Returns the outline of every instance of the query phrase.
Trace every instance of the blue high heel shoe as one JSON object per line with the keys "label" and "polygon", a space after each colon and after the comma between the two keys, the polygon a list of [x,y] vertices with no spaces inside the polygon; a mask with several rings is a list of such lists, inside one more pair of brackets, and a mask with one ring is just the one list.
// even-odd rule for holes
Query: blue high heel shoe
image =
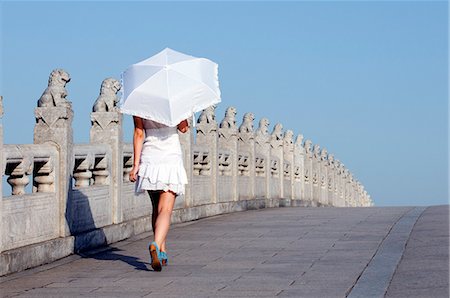
{"label": "blue high heel shoe", "polygon": [[161,260],[160,262],[161,254],[160,250],[157,244],[153,241],[150,245],[149,248],[151,259],[151,267],[156,271],[161,271],[162,269]]}
{"label": "blue high heel shoe", "polygon": [[161,251],[160,255],[161,257],[161,262],[162,266],[167,266],[168,264],[168,258],[166,252]]}

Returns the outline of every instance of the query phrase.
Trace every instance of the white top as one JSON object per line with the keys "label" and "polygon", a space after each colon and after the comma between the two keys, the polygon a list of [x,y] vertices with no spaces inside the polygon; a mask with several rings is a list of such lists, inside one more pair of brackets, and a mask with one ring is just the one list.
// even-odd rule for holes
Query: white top
{"label": "white top", "polygon": [[184,185],[188,183],[187,176],[183,163],[182,152],[178,134],[176,127],[169,127],[151,120],[143,119],[143,123],[145,131],[145,138],[141,155],[137,181],[136,186],[136,192],[140,192],[144,190],[155,190],[172,191],[178,195],[184,194]]}

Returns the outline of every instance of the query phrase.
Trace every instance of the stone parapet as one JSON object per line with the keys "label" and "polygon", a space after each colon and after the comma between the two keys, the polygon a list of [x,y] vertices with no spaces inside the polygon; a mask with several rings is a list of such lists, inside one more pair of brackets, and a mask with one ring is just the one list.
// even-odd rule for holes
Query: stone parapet
{"label": "stone parapet", "polygon": [[[90,144],[74,144],[72,124],[73,113],[65,85],[71,80],[67,72],[58,68],[51,73],[48,86],[39,100],[35,112],[34,145],[3,145],[3,128],[0,121],[0,168],[11,188],[8,192],[3,190],[0,202],[0,266],[2,275],[50,262],[78,251],[119,241],[136,234],[151,230],[151,203],[147,193],[135,193],[134,184],[127,179],[133,163],[133,146],[123,142],[122,117],[115,106],[118,101],[116,95],[121,86],[117,80],[109,78],[102,82],[99,95],[92,108]],[[342,163],[324,149],[299,135],[295,137],[291,130],[283,130],[282,124],[277,123],[269,134],[269,119],[261,118],[257,130],[253,129],[254,113],[246,113],[240,125],[236,123],[237,110],[232,107],[228,108],[222,121],[216,121],[214,106],[201,112],[195,127],[189,118],[191,130],[179,134],[189,183],[184,195],[177,197],[173,215],[173,222],[182,222],[225,213],[253,209],[283,206],[372,206],[373,202],[363,186]],[[58,245],[61,250],[44,253],[48,249],[57,250]],[[0,96],[0,119],[3,113]]]}

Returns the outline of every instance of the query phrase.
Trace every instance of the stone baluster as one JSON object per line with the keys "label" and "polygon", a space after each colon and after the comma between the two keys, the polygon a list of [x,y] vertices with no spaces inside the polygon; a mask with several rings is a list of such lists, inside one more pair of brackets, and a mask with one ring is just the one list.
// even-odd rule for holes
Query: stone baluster
{"label": "stone baluster", "polygon": [[93,180],[94,181],[93,185],[105,185],[109,184],[110,179],[110,173],[108,167],[108,159],[107,155],[102,157],[96,157],[95,160],[94,167],[92,172]]}
{"label": "stone baluster", "polygon": [[271,174],[270,163],[270,135],[268,130],[269,128],[269,121],[266,117],[259,120],[259,126],[255,133],[255,194],[257,198],[265,199],[267,204],[270,198],[270,178]]}
{"label": "stone baluster", "polygon": [[306,203],[307,206],[313,206],[313,188],[312,177],[313,173],[312,162],[313,158],[312,149],[312,141],[308,139],[304,142],[303,148],[304,147],[305,152],[304,167],[304,199]]}
{"label": "stone baluster", "polygon": [[131,172],[133,164],[133,156],[132,154],[126,155],[124,153],[123,162],[123,173],[122,181],[124,182],[128,182],[129,180],[129,173]]}
{"label": "stone baluster", "polygon": [[283,199],[286,199],[285,205],[290,206],[294,197],[293,171],[294,167],[294,152],[293,131],[291,130],[286,130],[283,137],[283,173],[282,177],[283,183],[282,182],[283,190]]}
{"label": "stone baluster", "polygon": [[82,157],[76,157],[75,160],[75,164],[74,168],[73,177],[75,181],[74,186],[77,188],[86,187],[92,184],[92,180],[93,174],[91,170],[93,165],[92,159],[93,158],[89,156],[86,156]]}
{"label": "stone baluster", "polygon": [[271,152],[270,158],[271,162],[270,189],[270,197],[273,201],[271,202],[270,207],[278,206],[278,202],[281,197],[282,199],[284,195],[283,190],[283,167],[284,163],[283,156],[283,126],[278,122],[274,127],[271,134],[270,143]]}
{"label": "stone baluster", "polygon": [[313,148],[312,161],[312,206],[320,206],[320,179],[321,175],[320,170],[321,163],[320,154],[320,146],[316,143]]}
{"label": "stone baluster", "polygon": [[55,181],[54,164],[51,158],[50,160],[39,162],[35,162],[33,173],[33,192],[55,192]]}
{"label": "stone baluster", "polygon": [[320,186],[319,188],[320,190],[320,194],[319,198],[321,206],[327,206],[329,205],[328,200],[328,153],[327,151],[324,147],[321,151],[320,156],[320,183],[319,181]]}
{"label": "stone baluster", "polygon": [[[218,125],[215,119],[215,106],[212,106],[204,110],[203,110],[198,119],[198,122],[196,128],[196,146],[202,148],[207,148],[207,154],[200,153],[197,158],[201,158],[200,163],[202,165],[200,171],[200,176],[207,175],[211,177],[211,181],[208,187],[209,191],[193,193],[193,205],[203,204],[204,202],[217,203],[217,192],[218,152],[218,134],[217,136]],[[197,179],[201,183],[197,175],[194,179],[193,183],[197,183]],[[193,185],[194,189],[197,185]]]}
{"label": "stone baluster", "polygon": [[219,187],[218,194],[218,202],[236,201],[238,199],[237,190],[237,171],[238,173],[237,164],[238,164],[237,147],[238,129],[236,125],[236,109],[233,107],[228,107],[226,111],[224,119],[220,123],[218,131],[218,147],[225,152],[218,152],[218,158],[219,174],[217,178]]}
{"label": "stone baluster", "polygon": [[255,174],[256,176],[255,167],[255,135],[253,126],[254,116],[253,112],[244,114],[242,123],[239,128],[238,137],[238,182],[237,180],[238,188],[238,196],[240,200],[246,200],[255,198]]}
{"label": "stone baluster", "polygon": [[303,135],[301,134],[297,136],[294,146],[294,157],[293,180],[294,180],[293,187],[294,197],[293,206],[306,206],[305,201],[304,177],[305,159],[305,151],[303,145]]}
{"label": "stone baluster", "polygon": [[70,81],[70,77],[68,73],[61,69],[54,69],[50,75],[47,87],[38,101],[35,111],[36,122],[34,130],[34,144],[40,144],[47,143],[56,145],[59,155],[60,160],[56,161],[59,165],[59,173],[55,173],[58,177],[58,185],[56,185],[57,196],[59,200],[59,229],[61,237],[70,235],[70,231],[65,215],[67,202],[71,195],[72,184],[73,158],[73,134],[72,127],[73,113],[70,101],[66,99],[67,95],[66,84]]}
{"label": "stone baluster", "polygon": [[8,184],[12,187],[11,195],[23,195],[26,193],[25,188],[30,183],[30,178],[28,177],[32,172],[33,167],[32,162],[32,158],[28,157],[23,157],[21,161],[17,162],[11,162],[6,164],[5,174],[9,176],[7,179]]}
{"label": "stone baluster", "polygon": [[[112,213],[113,223],[120,223],[123,219],[122,200],[121,200],[124,177],[123,137],[123,129],[122,127],[123,117],[116,106],[118,101],[117,92],[121,89],[121,85],[119,81],[113,78],[107,78],[103,80],[100,89],[100,93],[93,106],[91,117],[90,142],[94,144],[108,144],[111,148],[112,152],[111,161],[111,172],[107,174],[103,173],[102,175],[110,176],[110,191],[112,198]],[[98,180],[95,184],[106,182]],[[104,162],[106,167],[106,159]],[[99,175],[97,179],[101,179]]]}

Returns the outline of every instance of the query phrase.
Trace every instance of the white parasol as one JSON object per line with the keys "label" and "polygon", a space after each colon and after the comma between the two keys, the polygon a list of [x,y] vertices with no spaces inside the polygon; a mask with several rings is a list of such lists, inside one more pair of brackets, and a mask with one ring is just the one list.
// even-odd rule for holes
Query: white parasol
{"label": "white parasol", "polygon": [[167,48],[159,53],[147,59],[132,65],[122,73],[123,95],[119,105],[121,112],[152,120],[172,127],[177,125],[183,120],[189,118],[194,113],[202,110],[221,101],[218,79],[218,65],[205,58],[197,58]]}

